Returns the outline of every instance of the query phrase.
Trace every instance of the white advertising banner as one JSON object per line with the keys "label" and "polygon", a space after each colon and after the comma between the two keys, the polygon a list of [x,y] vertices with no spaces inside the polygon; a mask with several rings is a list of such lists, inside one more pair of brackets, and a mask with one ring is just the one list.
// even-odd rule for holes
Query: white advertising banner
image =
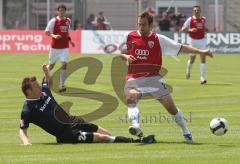
{"label": "white advertising banner", "polygon": [[[43,30],[0,30],[0,52],[5,53],[48,53],[50,49],[51,45],[51,38],[47,36]],[[81,31],[77,30],[73,31],[70,31],[70,35],[72,40],[75,44],[75,47],[70,46],[70,52],[75,53],[79,53],[80,51],[81,40],[80,35],[81,37]]]}
{"label": "white advertising banner", "polygon": [[109,53],[114,54],[118,54],[120,53],[119,49],[123,43],[125,39],[125,33],[126,35],[127,31],[99,31],[83,30],[82,32],[82,36],[81,53],[88,54],[104,54]]}
{"label": "white advertising banner", "polygon": [[[239,53],[240,51],[240,33],[235,33],[231,32],[233,33],[207,33],[206,36],[207,41],[208,45],[208,48],[211,49],[212,52],[227,53]],[[178,42],[183,43],[190,43],[190,39],[187,33],[171,33],[169,37]]]}
{"label": "white advertising banner", "polygon": [[[81,53],[88,54],[107,54],[105,53],[114,54],[118,54],[120,53],[119,49],[121,49],[123,45],[125,40],[125,35],[130,31],[92,31],[84,30],[82,31],[82,35],[81,42],[82,40],[81,49]],[[208,44],[208,48],[212,50],[213,52],[222,53],[240,53],[240,33],[229,33],[225,32],[227,33],[207,33],[206,37],[207,39]],[[189,43],[189,37],[187,33],[177,32],[161,32],[161,34],[165,35],[170,38],[178,42],[183,43]]]}
{"label": "white advertising banner", "polygon": [[[130,31],[120,31],[104,30],[100,31],[82,30],[76,30],[70,32],[71,37],[75,44],[75,48],[70,46],[70,52],[76,53],[89,54],[120,54],[119,48],[120,50],[124,45],[126,34]],[[50,46],[51,39],[44,34],[44,31],[34,30],[0,30],[0,52],[7,53],[48,53]],[[213,52],[220,53],[236,53],[240,54],[240,33],[228,32],[223,32],[221,33],[207,33],[206,37],[208,42],[208,46]],[[190,40],[187,33],[179,32],[159,32],[162,34],[178,42],[183,43],[189,43]]]}

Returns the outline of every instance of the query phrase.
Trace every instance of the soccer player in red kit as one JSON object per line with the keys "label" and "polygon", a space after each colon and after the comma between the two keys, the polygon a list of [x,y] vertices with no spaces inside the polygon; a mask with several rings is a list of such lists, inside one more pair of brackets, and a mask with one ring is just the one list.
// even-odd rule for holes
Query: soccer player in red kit
{"label": "soccer player in red kit", "polygon": [[58,16],[54,18],[53,18],[49,21],[47,26],[45,30],[46,35],[51,37],[52,39],[51,47],[49,55],[49,64],[48,69],[51,70],[53,69],[55,64],[58,59],[60,59],[62,66],[61,65],[60,77],[60,81],[59,92],[63,92],[67,90],[66,89],[64,85],[67,75],[67,61],[69,53],[69,42],[74,48],[75,44],[71,41],[71,38],[69,34],[69,32],[71,21],[70,19],[65,17],[67,7],[63,4],[58,6],[57,11],[58,9]]}
{"label": "soccer player in red kit", "polygon": [[189,130],[186,126],[182,113],[179,108],[176,107],[174,102],[166,85],[163,78],[159,74],[162,64],[162,55],[178,55],[179,52],[186,53],[198,53],[202,56],[208,56],[212,57],[212,53],[208,50],[204,50],[196,48],[183,44],[178,43],[165,36],[152,32],[153,22],[153,16],[146,12],[144,12],[139,16],[138,21],[139,30],[133,31],[129,33],[126,38],[126,43],[127,47],[122,50],[121,54],[122,58],[126,60],[128,65],[128,70],[126,78],[127,80],[125,85],[124,92],[126,98],[128,110],[128,115],[130,119],[131,126],[129,128],[130,133],[139,137],[143,137],[143,133],[140,128],[139,117],[140,117],[139,110],[137,104],[141,97],[145,94],[150,94],[152,97],[160,102],[172,116],[175,121],[182,129],[184,138],[188,142],[193,142],[192,136]]}
{"label": "soccer player in red kit", "polygon": [[[208,28],[206,26],[206,18],[202,16],[201,15],[201,10],[200,6],[197,6],[197,5],[193,7],[193,16],[189,17],[184,24],[181,30],[185,32],[188,32],[189,35],[191,40],[190,45],[194,47],[203,49],[207,49],[207,40],[205,37],[205,32],[209,31],[208,30]],[[206,78],[206,57],[204,56],[200,56],[201,61],[200,72],[201,70],[200,84],[205,84],[207,83]],[[197,55],[193,54],[190,57],[190,58],[187,63],[186,78],[189,79],[191,74],[191,68],[193,63],[194,63],[196,56]]]}

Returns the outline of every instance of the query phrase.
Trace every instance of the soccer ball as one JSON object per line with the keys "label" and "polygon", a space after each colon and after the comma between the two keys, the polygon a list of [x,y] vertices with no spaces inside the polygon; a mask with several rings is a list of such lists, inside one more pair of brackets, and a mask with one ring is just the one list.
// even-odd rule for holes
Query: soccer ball
{"label": "soccer ball", "polygon": [[226,119],[222,118],[215,118],[211,120],[210,125],[210,129],[213,134],[219,136],[223,135],[227,132],[228,128],[228,123]]}

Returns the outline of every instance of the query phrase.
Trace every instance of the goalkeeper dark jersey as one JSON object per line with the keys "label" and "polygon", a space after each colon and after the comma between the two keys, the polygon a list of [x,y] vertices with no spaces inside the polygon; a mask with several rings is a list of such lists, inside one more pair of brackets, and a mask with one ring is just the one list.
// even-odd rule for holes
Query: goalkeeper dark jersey
{"label": "goalkeeper dark jersey", "polygon": [[73,124],[75,120],[78,120],[78,123],[84,123],[84,120],[79,121],[79,117],[75,116],[71,116],[66,113],[58,104],[55,100],[51,93],[50,89],[46,83],[45,82],[42,86],[42,92],[45,94],[41,97],[36,99],[27,99],[25,100],[21,114],[21,120],[20,129],[24,129],[29,127],[29,123],[32,123],[40,127],[49,133],[57,137],[61,135],[64,131],[69,130]]}

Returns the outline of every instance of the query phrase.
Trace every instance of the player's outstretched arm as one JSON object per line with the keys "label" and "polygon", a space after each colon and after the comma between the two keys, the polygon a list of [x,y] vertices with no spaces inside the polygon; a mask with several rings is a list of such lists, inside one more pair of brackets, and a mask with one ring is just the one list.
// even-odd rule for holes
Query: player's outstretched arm
{"label": "player's outstretched arm", "polygon": [[46,81],[50,88],[51,81],[49,80],[51,80],[49,71],[48,66],[48,64],[43,64],[42,67],[42,69],[44,73],[44,77],[45,83]]}
{"label": "player's outstretched arm", "polygon": [[19,136],[21,140],[23,143],[23,145],[32,145],[29,140],[28,137],[27,133],[27,129],[20,129],[19,132]]}
{"label": "player's outstretched arm", "polygon": [[213,56],[212,52],[208,49],[208,50],[199,49],[185,44],[183,44],[180,51],[182,53],[199,53],[201,55],[208,56],[212,58]]}

